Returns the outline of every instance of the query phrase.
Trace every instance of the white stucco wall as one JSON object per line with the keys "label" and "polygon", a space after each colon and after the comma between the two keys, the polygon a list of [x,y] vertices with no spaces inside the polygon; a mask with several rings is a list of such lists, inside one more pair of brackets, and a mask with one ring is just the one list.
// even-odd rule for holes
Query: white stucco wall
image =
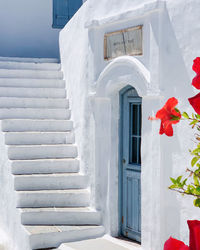
{"label": "white stucco wall", "polygon": [[0,56],[25,57],[36,57],[59,58],[59,45],[58,43],[59,29],[52,29],[52,12],[53,0],[20,0],[16,1],[12,0],[0,0]]}
{"label": "white stucco wall", "polygon": [[[118,234],[118,126],[119,116],[118,91],[127,84],[133,85],[143,98],[142,129],[142,243],[144,250],[161,250],[165,240],[171,235],[188,243],[187,219],[200,219],[200,209],[193,208],[192,199],[180,196],[167,189],[170,183],[169,177],[181,174],[189,164],[191,158],[187,150],[192,147],[191,132],[184,123],[177,125],[173,139],[158,135],[159,127],[159,121],[152,124],[148,120],[148,116],[154,114],[164,103],[168,97],[174,96],[178,98],[180,102],[179,108],[193,111],[188,105],[187,98],[193,95],[194,91],[190,84],[194,74],[191,68],[193,59],[200,54],[200,23],[198,22],[200,9],[199,0],[166,0],[166,6],[164,1],[110,0],[88,0],[78,13],[62,31],[60,37],[60,45],[62,66],[67,84],[68,95],[72,111],[72,118],[75,124],[76,140],[79,150],[79,155],[81,159],[82,170],[91,175],[91,182],[93,198],[92,204],[103,211],[104,221],[107,231],[113,235]],[[138,68],[136,63],[129,65],[130,58],[124,58],[124,63],[117,59],[111,62],[103,61],[103,33],[133,26],[143,23],[144,31],[144,55],[136,57],[136,61],[142,64],[144,68]],[[138,71],[142,78],[135,77]],[[120,63],[122,70],[117,67]]]}

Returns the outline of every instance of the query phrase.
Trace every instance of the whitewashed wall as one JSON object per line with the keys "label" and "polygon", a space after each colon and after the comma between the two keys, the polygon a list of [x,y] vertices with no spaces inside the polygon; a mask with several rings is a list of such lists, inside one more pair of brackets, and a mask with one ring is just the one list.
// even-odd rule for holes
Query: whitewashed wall
{"label": "whitewashed wall", "polygon": [[[200,219],[200,209],[193,208],[192,201],[167,190],[169,183],[169,177],[182,173],[189,164],[191,159],[187,149],[192,147],[191,132],[184,123],[178,125],[173,138],[162,137],[158,136],[159,122],[151,124],[147,118],[158,110],[170,96],[176,96],[180,101],[179,108],[193,111],[188,105],[187,98],[195,94],[190,84],[194,74],[191,69],[192,61],[196,56],[200,56],[200,26],[199,17],[200,7],[199,0],[169,0],[165,1],[117,0],[88,0],[73,19],[62,31],[60,37],[60,46],[62,66],[67,84],[67,88],[72,111],[72,118],[75,123],[76,139],[82,166],[82,170],[90,174],[93,195],[92,204],[103,211],[106,230],[113,235],[117,235],[118,231],[118,124],[119,117],[118,91],[127,84],[134,86],[143,98],[142,143],[142,244],[144,250],[161,250],[165,240],[171,235],[188,243],[187,219]],[[133,60],[128,57],[110,62],[104,62],[103,57],[103,33],[139,24],[144,24],[144,55],[137,57]]]}
{"label": "whitewashed wall", "polygon": [[52,28],[52,10],[53,0],[16,0],[18,1],[10,0],[0,0],[0,56],[29,57],[48,57],[59,58],[59,51],[58,38],[60,30]]}

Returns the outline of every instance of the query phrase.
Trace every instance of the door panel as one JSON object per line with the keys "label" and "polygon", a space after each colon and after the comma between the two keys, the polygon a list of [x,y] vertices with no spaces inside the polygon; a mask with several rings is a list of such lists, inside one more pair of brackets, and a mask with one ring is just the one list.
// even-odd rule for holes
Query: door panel
{"label": "door panel", "polygon": [[123,218],[122,229],[122,234],[127,237],[140,242],[141,240],[141,155],[140,157],[141,147],[141,99],[133,88],[131,88],[123,94],[121,101],[122,117],[122,162],[121,170],[122,176],[122,214]]}

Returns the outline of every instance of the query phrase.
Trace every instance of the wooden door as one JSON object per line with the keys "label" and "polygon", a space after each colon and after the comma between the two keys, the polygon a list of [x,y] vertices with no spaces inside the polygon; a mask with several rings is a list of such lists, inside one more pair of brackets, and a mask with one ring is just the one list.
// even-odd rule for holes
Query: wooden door
{"label": "wooden door", "polygon": [[121,100],[122,120],[122,133],[121,137],[122,149],[121,155],[122,157],[121,161],[122,185],[122,206],[122,233],[124,236],[139,242],[141,241],[141,152],[141,98],[137,94],[136,90],[130,87],[122,96]]}

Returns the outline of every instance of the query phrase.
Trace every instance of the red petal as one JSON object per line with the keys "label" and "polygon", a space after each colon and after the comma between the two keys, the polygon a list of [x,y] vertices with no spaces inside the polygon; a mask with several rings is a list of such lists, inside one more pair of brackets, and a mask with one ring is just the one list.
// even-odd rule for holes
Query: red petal
{"label": "red petal", "polygon": [[159,134],[162,135],[164,133],[165,133],[164,127],[162,122],[161,122]]}
{"label": "red petal", "polygon": [[188,99],[188,100],[193,108],[196,112],[196,113],[200,114],[200,93],[196,95],[195,96]]}
{"label": "red petal", "polygon": [[189,242],[190,250],[200,250],[200,221],[196,220],[189,220],[187,221],[190,231],[190,238]]}
{"label": "red petal", "polygon": [[173,131],[172,124],[175,124],[179,122],[179,120],[173,120],[173,116],[175,116],[181,118],[181,113],[176,111],[175,108],[175,107],[178,103],[178,100],[174,97],[170,98],[169,98],[162,109],[158,110],[156,114],[156,118],[161,120],[160,130],[159,132],[161,135],[165,133],[168,136],[173,136]]}
{"label": "red petal", "polygon": [[193,64],[192,68],[198,75],[200,72],[200,57],[197,57],[197,58],[193,60]]}
{"label": "red petal", "polygon": [[[171,119],[172,110],[174,113],[174,109],[177,104],[178,104],[178,100],[176,98],[172,97],[173,98],[169,98],[162,109],[158,110],[158,112],[156,114],[156,118],[163,119],[168,120],[166,119]],[[177,115],[179,114],[175,111],[176,112],[175,115]]]}
{"label": "red petal", "polygon": [[166,122],[165,125],[165,134],[168,136],[173,136],[173,131],[172,124],[170,122]]}
{"label": "red petal", "polygon": [[184,242],[178,240],[171,237],[165,242],[164,246],[164,250],[189,250],[188,246],[185,245]]}
{"label": "red petal", "polygon": [[199,75],[195,75],[197,76],[193,78],[192,83],[192,84],[195,88],[200,89],[200,74],[197,74]]}
{"label": "red petal", "polygon": [[166,118],[166,116],[169,116],[168,112],[167,112],[165,108],[164,110],[164,106],[162,109],[158,110],[156,114],[156,118],[161,119]]}
{"label": "red petal", "polygon": [[171,112],[171,110],[175,108],[175,107],[178,103],[178,100],[174,97],[170,98],[169,98],[164,107],[168,110],[167,111]]}

